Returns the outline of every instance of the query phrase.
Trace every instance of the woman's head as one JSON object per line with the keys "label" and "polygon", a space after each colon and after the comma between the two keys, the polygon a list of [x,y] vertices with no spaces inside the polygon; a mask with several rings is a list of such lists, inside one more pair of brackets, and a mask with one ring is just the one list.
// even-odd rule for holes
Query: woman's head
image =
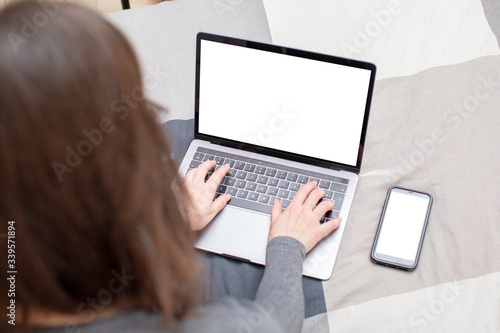
{"label": "woman's head", "polygon": [[[82,313],[91,320],[92,311],[108,306],[128,307],[161,305],[167,321],[183,316],[194,300],[194,282],[192,241],[187,224],[183,222],[170,187],[176,176],[176,169],[154,110],[144,98],[140,70],[133,51],[123,36],[98,14],[79,6],[55,2],[27,1],[7,6],[0,14],[0,218],[2,233],[7,233],[8,221],[15,220],[16,260],[16,305],[28,311],[37,308],[66,313]],[[7,245],[2,241],[1,256],[7,258]],[[86,303],[89,298],[98,300],[98,308]],[[0,265],[3,275],[8,270],[4,259]],[[7,285],[5,277],[0,284]]]}

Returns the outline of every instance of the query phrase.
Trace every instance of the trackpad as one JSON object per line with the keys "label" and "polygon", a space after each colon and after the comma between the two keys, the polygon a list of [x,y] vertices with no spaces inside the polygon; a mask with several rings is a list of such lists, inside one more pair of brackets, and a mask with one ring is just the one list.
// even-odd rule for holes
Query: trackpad
{"label": "trackpad", "polygon": [[242,209],[226,206],[208,226],[206,230],[196,244],[196,247],[204,250],[221,254],[225,254],[258,263],[265,264],[265,254],[270,223],[270,216],[265,214],[255,213]]}

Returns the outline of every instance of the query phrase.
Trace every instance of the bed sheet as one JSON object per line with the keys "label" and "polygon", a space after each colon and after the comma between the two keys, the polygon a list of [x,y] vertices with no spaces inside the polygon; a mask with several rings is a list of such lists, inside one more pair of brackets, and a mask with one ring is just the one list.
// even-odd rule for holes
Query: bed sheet
{"label": "bed sheet", "polygon": [[[325,313],[306,319],[304,332],[500,332],[500,176],[500,60],[498,42],[500,35],[500,5],[498,1],[424,1],[414,2],[386,1],[318,0],[313,4],[296,0],[264,0],[272,37],[274,43],[366,60],[377,64],[378,70],[359,185],[347,224],[332,278],[323,284],[327,309]],[[369,257],[387,189],[393,185],[431,192],[434,197],[434,203],[419,265],[414,272],[409,273],[373,264]]]}
{"label": "bed sheet", "polygon": [[[192,119],[194,100],[194,36],[201,28],[208,31],[374,62],[378,69],[360,180],[332,276],[329,281],[305,284],[307,312],[303,332],[500,332],[500,151],[500,0],[425,0],[413,2],[394,0],[317,0],[309,2],[299,0],[205,1],[176,0],[138,10],[122,12],[107,16],[124,31],[134,44],[144,69],[148,96],[170,108],[170,118]],[[368,259],[387,190],[392,184],[430,192],[435,199],[418,269],[410,273],[375,265]],[[242,282],[248,268],[226,260],[220,271],[232,273],[232,283]],[[190,133],[188,120],[168,123],[173,126],[166,132]],[[243,297],[251,297],[253,282],[258,281],[259,272],[253,271],[252,279]],[[182,145],[187,144],[191,138],[176,134]]]}

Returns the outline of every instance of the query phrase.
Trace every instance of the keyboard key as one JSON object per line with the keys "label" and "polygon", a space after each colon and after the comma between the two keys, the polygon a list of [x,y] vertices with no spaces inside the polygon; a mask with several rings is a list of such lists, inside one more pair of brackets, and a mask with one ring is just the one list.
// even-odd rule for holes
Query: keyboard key
{"label": "keyboard key", "polygon": [[333,177],[332,180],[338,183],[344,184],[348,184],[350,182],[346,179],[345,179],[338,177]]}
{"label": "keyboard key", "polygon": [[269,177],[264,176],[260,175],[259,177],[258,175],[257,182],[257,183],[262,184],[267,184]]}
{"label": "keyboard key", "polygon": [[228,190],[227,188],[226,193],[230,194],[232,196],[236,196],[237,192],[238,189],[234,187],[228,187]]}
{"label": "keyboard key", "polygon": [[217,189],[216,190],[217,194],[218,193],[224,194],[226,192],[227,188],[227,186],[225,185],[218,185]]}
{"label": "keyboard key", "polygon": [[239,170],[241,171],[237,171],[236,174],[235,178],[236,177],[238,179],[245,179],[247,175],[247,172],[243,171]]}
{"label": "keyboard key", "polygon": [[327,201],[333,202],[333,200],[332,199],[328,199],[323,197],[320,201],[320,202]]}
{"label": "keyboard key", "polygon": [[275,169],[268,168],[265,174],[267,176],[271,177],[275,177],[277,170]]}
{"label": "keyboard key", "polygon": [[287,177],[287,180],[294,182],[297,181],[298,175],[294,173],[289,173]]}
{"label": "keyboard key", "polygon": [[290,193],[288,190],[282,189],[278,191],[278,197],[282,198],[287,199]]}
{"label": "keyboard key", "polygon": [[258,200],[258,202],[266,204],[269,202],[270,196],[264,194],[260,194]]}
{"label": "keyboard key", "polygon": [[229,177],[225,177],[224,184],[230,186],[234,186],[236,181],[236,179],[234,178]]}
{"label": "keyboard key", "polygon": [[291,202],[290,200],[286,200],[285,199],[281,200],[281,201],[283,209],[287,208]]}
{"label": "keyboard key", "polygon": [[339,211],[340,211],[343,202],[344,196],[344,194],[336,192],[335,193],[333,197],[334,202],[334,206],[333,209]]}
{"label": "keyboard key", "polygon": [[257,201],[257,200],[259,196],[259,194],[255,192],[250,192],[247,198],[248,200]]}
{"label": "keyboard key", "polygon": [[245,190],[241,189],[239,189],[237,193],[237,197],[240,198],[246,199],[248,195],[249,192]]}
{"label": "keyboard key", "polygon": [[256,192],[262,193],[266,193],[268,188],[268,186],[260,184],[258,186],[257,184]]}
{"label": "keyboard key", "polygon": [[215,157],[216,164],[220,166],[223,165],[225,159],[222,157]]}
{"label": "keyboard key", "polygon": [[309,178],[308,176],[300,175],[298,178],[298,183],[305,184],[308,182]]}
{"label": "keyboard key", "polygon": [[276,178],[282,179],[286,179],[287,173],[288,172],[282,171],[277,171]]}
{"label": "keyboard key", "polygon": [[226,159],[225,164],[229,164],[231,168],[233,168],[235,163],[235,161],[233,160]]}
{"label": "keyboard key", "polygon": [[328,212],[323,216],[328,219],[333,219],[339,216],[340,213],[337,211],[333,210]]}
{"label": "keyboard key", "polygon": [[250,181],[255,182],[257,179],[257,174],[252,173],[248,173],[247,177],[246,178],[247,181]]}
{"label": "keyboard key", "polygon": [[292,191],[291,190],[288,198],[289,200],[293,200],[294,196],[295,198],[296,192]]}
{"label": "keyboard key", "polygon": [[298,183],[291,183],[289,189],[293,191],[298,191],[300,189],[301,185]]}
{"label": "keyboard key", "polygon": [[280,179],[278,186],[280,188],[284,189],[288,189],[290,184],[290,182],[289,181],[281,180]]}
{"label": "keyboard key", "polygon": [[262,175],[265,173],[266,167],[261,166],[257,166],[255,170],[255,173]]}
{"label": "keyboard key", "polygon": [[250,172],[254,172],[256,166],[253,164],[247,163],[244,169],[246,171]]}
{"label": "keyboard key", "polygon": [[193,160],[193,162],[192,160],[189,166],[189,168],[192,168],[193,169],[198,167],[201,163],[202,162],[196,161]]}
{"label": "keyboard key", "polygon": [[212,160],[214,160],[215,156],[211,155],[205,155],[205,158],[204,156],[203,161]]}
{"label": "keyboard key", "polygon": [[329,189],[330,185],[330,182],[325,180],[320,180],[319,185],[319,187],[325,189]]}
{"label": "keyboard key", "polygon": [[236,180],[235,187],[242,189],[245,188],[246,184],[246,181],[242,180],[238,179],[240,180]]}
{"label": "keyboard key", "polygon": [[340,184],[336,183],[332,183],[330,187],[331,190],[338,192],[345,193],[346,191],[347,186],[345,185]]}
{"label": "keyboard key", "polygon": [[267,194],[273,196],[277,196],[278,192],[278,188],[274,187],[269,187],[267,191]]}
{"label": "keyboard key", "polygon": [[316,181],[318,184],[319,186],[319,178],[315,178],[311,177],[309,180],[309,182]]}
{"label": "keyboard key", "polygon": [[333,192],[328,190],[325,190],[325,194],[324,198],[327,199],[332,199],[333,197]]}
{"label": "keyboard key", "polygon": [[237,170],[233,169],[229,169],[227,173],[225,174],[230,177],[235,177]]}
{"label": "keyboard key", "polygon": [[197,152],[197,153],[194,154],[193,159],[194,160],[199,161],[203,161],[204,154],[202,153]]}
{"label": "keyboard key", "polygon": [[278,186],[278,184],[279,180],[276,178],[270,178],[267,183],[270,186]]}
{"label": "keyboard key", "polygon": [[257,211],[268,214],[271,212],[272,206],[270,205],[248,200],[237,198],[239,197],[233,197],[228,203],[228,205],[232,205],[232,206],[244,208]]}
{"label": "keyboard key", "polygon": [[252,182],[247,182],[247,184],[245,188],[246,189],[251,191],[255,191],[255,190],[257,186],[257,184]]}
{"label": "keyboard key", "polygon": [[245,163],[240,161],[236,161],[235,164],[234,168],[239,170],[243,170],[245,166]]}

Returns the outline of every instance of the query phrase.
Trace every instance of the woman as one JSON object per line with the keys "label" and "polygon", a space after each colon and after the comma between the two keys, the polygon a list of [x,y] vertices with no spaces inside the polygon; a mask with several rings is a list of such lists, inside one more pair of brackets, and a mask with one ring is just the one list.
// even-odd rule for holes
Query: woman
{"label": "woman", "polygon": [[[7,6],[0,14],[0,179],[2,185],[0,207],[2,233],[14,235],[15,247],[13,267],[7,265],[7,244],[2,243],[1,278],[3,308],[11,307],[9,321],[1,320],[5,328],[37,332],[196,332],[248,331],[250,327],[259,332],[299,332],[304,314],[301,274],[304,255],[325,235],[338,227],[340,219],[319,225],[319,218],[333,206],[329,200],[316,205],[325,193],[313,183],[304,185],[284,213],[278,200],[272,208],[265,273],[254,301],[245,301],[228,298],[216,304],[200,304],[199,274],[201,265],[193,246],[193,231],[203,229],[231,198],[225,194],[212,202],[216,186],[230,167],[223,166],[205,182],[205,175],[216,163],[208,160],[179,180],[168,144],[157,121],[154,107],[144,99],[139,66],[130,45],[120,33],[100,16],[79,6],[54,2],[27,1]],[[6,272],[15,270],[14,284]]]}

